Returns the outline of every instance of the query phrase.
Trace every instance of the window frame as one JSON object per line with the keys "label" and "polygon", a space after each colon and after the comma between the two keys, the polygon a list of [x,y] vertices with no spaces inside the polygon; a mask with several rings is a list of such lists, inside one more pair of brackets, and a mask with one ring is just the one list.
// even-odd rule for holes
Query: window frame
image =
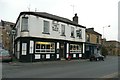
{"label": "window frame", "polygon": [[[50,34],[50,22],[46,20],[43,20],[43,32],[42,32],[43,34]],[[46,28],[45,23],[47,23],[48,22],[48,26]],[[47,29],[46,32],[45,29]],[[47,28],[48,28],[48,29]],[[48,30],[48,31],[47,30]]]}
{"label": "window frame", "polygon": [[[45,43],[50,43],[48,44],[37,44],[37,42],[41,42],[43,41],[39,41],[35,42],[35,52],[36,53],[55,53],[55,43],[53,42],[42,42]],[[50,45],[50,47],[54,47],[49,49],[48,50],[47,46]],[[38,48],[40,49],[36,48],[37,46],[36,45],[37,45],[41,46]],[[42,45],[44,45],[44,48],[42,50]],[[38,51],[37,52],[37,50],[38,50]]]}
{"label": "window frame", "polygon": [[82,45],[78,44],[70,44],[70,53],[82,53]]}
{"label": "window frame", "polygon": [[96,43],[99,43],[99,35],[97,35],[96,38]]}
{"label": "window frame", "polygon": [[65,25],[61,24],[61,36],[65,36]]}
{"label": "window frame", "polygon": [[78,29],[77,31],[76,29],[76,37],[80,38],[81,40],[82,38],[82,29]]}
{"label": "window frame", "polygon": [[87,34],[86,37],[86,42],[90,42],[90,34]]}
{"label": "window frame", "polygon": [[71,37],[74,38],[75,38],[75,28],[73,27],[71,27]]}
{"label": "window frame", "polygon": [[[29,31],[28,28],[28,17],[22,17],[21,24],[21,32],[28,32]],[[26,22],[22,20],[27,19],[27,24],[24,23]],[[18,22],[18,24],[19,24],[19,23]],[[27,26],[26,27],[26,25],[27,25]]]}

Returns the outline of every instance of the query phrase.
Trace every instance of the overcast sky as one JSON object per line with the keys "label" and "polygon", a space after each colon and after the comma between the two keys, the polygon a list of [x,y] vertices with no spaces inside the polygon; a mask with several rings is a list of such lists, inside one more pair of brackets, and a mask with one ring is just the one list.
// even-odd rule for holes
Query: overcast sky
{"label": "overcast sky", "polygon": [[[13,22],[15,23],[17,18],[18,17],[20,12],[24,11],[28,11],[28,8],[30,8],[30,11],[34,11],[36,10],[40,12],[45,12],[53,14],[59,16],[67,18],[71,20],[74,15],[73,13],[77,13],[79,18],[79,24],[84,26],[88,28],[93,27],[94,27],[95,31],[99,32],[99,33],[103,34],[103,27],[105,27],[104,30],[104,37],[108,40],[118,40],[118,3],[120,0],[0,0],[0,21],[1,19],[3,20]],[[111,25],[111,27],[106,27],[109,25]],[[73,6],[74,4],[74,8],[73,10]]]}

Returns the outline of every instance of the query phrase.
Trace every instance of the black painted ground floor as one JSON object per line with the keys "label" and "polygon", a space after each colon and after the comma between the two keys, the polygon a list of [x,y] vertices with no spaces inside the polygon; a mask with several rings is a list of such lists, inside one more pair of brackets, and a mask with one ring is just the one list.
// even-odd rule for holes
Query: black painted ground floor
{"label": "black painted ground floor", "polygon": [[54,60],[62,60],[66,59],[64,60],[73,59],[80,59],[84,56],[84,52],[85,48],[84,50],[85,45],[84,44],[86,43],[81,42],[67,41],[63,40],[47,39],[43,38],[27,37],[20,37],[15,40],[14,49],[14,54],[17,59],[22,62],[34,62],[39,61]]}

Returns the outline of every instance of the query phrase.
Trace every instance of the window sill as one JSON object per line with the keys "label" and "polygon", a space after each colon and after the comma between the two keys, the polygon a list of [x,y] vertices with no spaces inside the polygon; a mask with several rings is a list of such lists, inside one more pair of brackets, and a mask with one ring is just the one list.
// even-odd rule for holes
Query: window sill
{"label": "window sill", "polygon": [[66,35],[59,35],[62,36],[66,37]]}
{"label": "window sill", "polygon": [[73,36],[71,36],[71,38],[76,38]]}
{"label": "window sill", "polygon": [[42,34],[49,34],[50,36],[50,33],[42,32]]}
{"label": "window sill", "polygon": [[30,32],[27,30],[23,30],[20,32]]}
{"label": "window sill", "polygon": [[81,39],[83,38],[79,37],[77,38]]}

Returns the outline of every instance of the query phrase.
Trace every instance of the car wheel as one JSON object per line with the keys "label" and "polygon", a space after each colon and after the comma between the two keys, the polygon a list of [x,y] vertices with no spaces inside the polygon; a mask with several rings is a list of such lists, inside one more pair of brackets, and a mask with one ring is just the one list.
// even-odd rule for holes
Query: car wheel
{"label": "car wheel", "polygon": [[96,58],[96,62],[97,61],[100,59]]}
{"label": "car wheel", "polygon": [[104,59],[101,60],[104,61]]}
{"label": "car wheel", "polygon": [[89,60],[92,61],[92,59]]}

